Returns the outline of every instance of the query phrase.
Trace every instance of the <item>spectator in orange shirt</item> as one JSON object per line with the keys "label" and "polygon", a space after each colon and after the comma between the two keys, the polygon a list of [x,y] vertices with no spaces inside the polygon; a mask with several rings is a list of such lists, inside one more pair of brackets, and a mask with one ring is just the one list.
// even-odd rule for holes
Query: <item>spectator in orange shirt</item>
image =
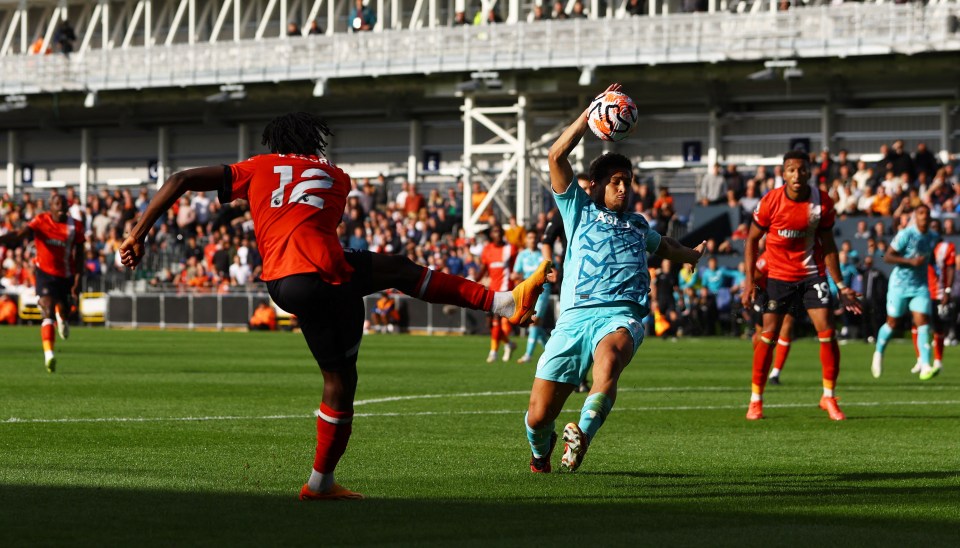
{"label": "spectator in orange shirt", "polygon": [[399,312],[396,308],[396,301],[387,292],[383,292],[378,299],[373,312],[371,318],[375,331],[382,332],[394,332],[399,323],[400,317]]}
{"label": "spectator in orange shirt", "polygon": [[[472,187],[471,198],[472,208],[475,213],[483,200],[485,199],[487,192],[481,190],[480,182],[473,182]],[[480,216],[478,219],[480,222],[487,223],[492,221],[494,217],[493,210],[488,206]]]}
{"label": "spectator in orange shirt", "polygon": [[252,330],[264,330],[273,331],[277,330],[277,321],[276,312],[272,306],[266,301],[261,301],[255,310],[249,322],[249,328]]}
{"label": "spectator in orange shirt", "polygon": [[876,190],[876,194],[872,206],[871,211],[875,214],[887,217],[891,216],[892,212],[892,197],[887,194],[883,185],[879,185]]}
{"label": "spectator in orange shirt", "polygon": [[426,198],[418,191],[415,183],[410,183],[408,192],[404,202],[403,208],[405,216],[416,215],[421,209],[426,207]]}
{"label": "spectator in orange shirt", "polygon": [[4,294],[0,294],[0,324],[14,325],[17,321],[17,305],[9,295]]}
{"label": "spectator in orange shirt", "polygon": [[33,43],[30,48],[30,53],[35,55],[40,54],[50,54],[51,52],[50,47],[44,48],[44,40],[43,36],[38,36],[36,40]]}
{"label": "spectator in orange shirt", "polygon": [[524,227],[519,225],[515,216],[510,216],[508,226],[504,232],[504,237],[509,244],[516,250],[525,248],[526,230]]}

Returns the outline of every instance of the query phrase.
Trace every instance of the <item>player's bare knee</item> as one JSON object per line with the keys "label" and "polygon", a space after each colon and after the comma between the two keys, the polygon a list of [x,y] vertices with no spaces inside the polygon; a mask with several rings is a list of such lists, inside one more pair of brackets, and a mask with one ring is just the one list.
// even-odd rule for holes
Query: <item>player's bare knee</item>
{"label": "player's bare knee", "polygon": [[550,412],[549,408],[545,406],[536,406],[531,405],[528,409],[526,417],[527,425],[534,429],[538,429],[546,427],[557,418],[555,417],[549,417]]}

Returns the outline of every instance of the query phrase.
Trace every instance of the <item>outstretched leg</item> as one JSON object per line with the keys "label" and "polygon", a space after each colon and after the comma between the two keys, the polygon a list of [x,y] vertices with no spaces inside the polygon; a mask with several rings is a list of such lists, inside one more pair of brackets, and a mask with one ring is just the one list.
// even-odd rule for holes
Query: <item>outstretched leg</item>
{"label": "outstretched leg", "polygon": [[395,288],[411,296],[431,303],[446,304],[490,312],[509,319],[514,325],[525,325],[533,315],[536,302],[552,269],[551,261],[544,261],[534,274],[511,291],[493,292],[480,284],[467,279],[428,269],[412,262],[404,256],[362,252],[353,252],[346,255],[348,261],[367,278],[359,283],[366,295],[388,288]]}

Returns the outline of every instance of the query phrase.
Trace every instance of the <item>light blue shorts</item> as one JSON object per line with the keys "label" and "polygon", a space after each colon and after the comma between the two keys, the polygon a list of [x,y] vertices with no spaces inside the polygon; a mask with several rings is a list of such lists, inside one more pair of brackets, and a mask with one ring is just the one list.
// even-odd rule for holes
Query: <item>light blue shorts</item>
{"label": "light blue shorts", "polygon": [[919,295],[916,291],[906,295],[892,289],[887,295],[886,312],[889,317],[899,318],[905,315],[907,311],[929,315],[931,308],[931,303],[929,291],[925,290]]}
{"label": "light blue shorts", "polygon": [[573,308],[563,311],[538,363],[536,377],[545,380],[577,385],[583,380],[592,365],[594,351],[602,339],[619,328],[627,328],[634,342],[633,352],[635,356],[645,336],[641,321],[644,315],[638,306],[619,305],[578,308]]}

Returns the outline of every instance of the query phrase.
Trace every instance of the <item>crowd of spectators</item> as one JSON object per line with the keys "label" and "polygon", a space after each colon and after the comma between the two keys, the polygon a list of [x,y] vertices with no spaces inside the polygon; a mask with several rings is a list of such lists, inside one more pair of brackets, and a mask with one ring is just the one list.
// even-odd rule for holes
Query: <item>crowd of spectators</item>
{"label": "crowd of spectators", "polygon": [[[841,243],[840,260],[846,284],[865,294],[868,310],[860,320],[842,314],[844,335],[855,332],[865,338],[875,333],[879,325],[876,315],[882,316],[886,285],[883,270],[878,268],[894,235],[912,222],[912,213],[921,203],[929,206],[939,234],[946,237],[957,236],[960,213],[960,180],[953,162],[942,163],[921,141],[912,154],[905,149],[903,141],[897,140],[891,145],[881,145],[876,162],[850,158],[845,149],[833,156],[828,149],[811,155],[811,183],[828,193],[833,201],[838,220],[848,227],[847,233],[836,233],[837,241]],[[699,317],[718,318],[732,333],[747,322],[745,311],[737,310],[744,266],[741,262],[736,270],[721,265],[723,282],[719,284],[706,283],[705,279],[715,276],[715,269],[708,265],[700,270],[700,293],[690,291],[681,274],[672,291],[663,291],[657,300],[662,316],[661,329],[670,324],[670,333],[701,330],[703,325],[716,326],[714,321],[700,322]],[[728,264],[737,261],[723,256],[737,253],[746,237],[753,211],[762,196],[783,184],[781,166],[759,166],[751,173],[745,173],[734,163],[724,167],[718,164],[710,167],[697,183],[696,202],[699,206],[726,206],[740,222],[729,238],[708,242],[710,248]],[[667,289],[666,281],[661,281],[656,288]]]}
{"label": "crowd of spectators", "polygon": [[[62,192],[71,216],[83,222],[86,228],[85,257],[85,289],[96,291],[122,287],[132,279],[143,279],[156,290],[183,292],[263,291],[258,278],[263,266],[248,205],[243,199],[221,205],[212,193],[186,193],[158,221],[146,239],[149,250],[141,267],[133,273],[122,268],[117,251],[122,239],[145,210],[151,194],[147,188],[102,190],[88,196],[84,205],[73,187]],[[373,179],[353,180],[338,233],[343,247],[404,255],[421,265],[477,280],[479,256],[486,241],[484,235],[468,239],[462,228],[462,185],[457,183],[433,187],[424,194],[416,184],[403,181],[389,189],[385,176]],[[0,282],[6,290],[15,292],[35,285],[34,246],[31,241],[22,246],[0,249]],[[5,194],[0,199],[0,234],[16,230],[45,210],[48,196],[27,192],[16,198]],[[519,251],[527,230],[511,218],[505,223],[507,238]],[[478,182],[473,184],[473,205],[478,206],[486,195]],[[533,228],[542,232],[547,218],[542,214]],[[490,208],[482,214],[481,221],[495,221]]]}
{"label": "crowd of spectators", "polygon": [[[144,211],[151,195],[147,188],[99,190],[82,203],[73,187],[62,192],[72,216],[86,223],[85,286],[88,290],[121,289],[135,277],[159,291],[220,293],[264,290],[258,278],[262,265],[249,208],[243,200],[221,205],[213,194],[187,193],[155,225],[148,238],[149,252],[136,273],[123,270],[116,252],[123,238]],[[872,305],[862,321],[842,315],[843,332],[873,333],[873,311],[882,316],[883,273],[877,269],[895,232],[910,223],[910,213],[922,202],[930,206],[941,234],[956,235],[960,203],[960,184],[952,164],[941,165],[922,143],[911,156],[900,141],[881,149],[881,161],[853,161],[843,150],[835,157],[825,151],[813,157],[811,181],[830,193],[836,204],[838,219],[857,218],[856,230],[837,236],[842,246],[840,257],[846,284],[865,294]],[[651,265],[652,295],[651,330],[659,335],[718,334],[744,335],[751,329],[750,314],[739,306],[745,268],[741,254],[752,211],[762,195],[783,184],[779,166],[744,173],[734,164],[712,167],[697,184],[696,201],[699,206],[729,207],[741,222],[728,238],[708,239],[706,257],[697,270],[653,261]],[[478,281],[479,258],[486,241],[484,234],[468,237],[462,228],[463,183],[454,181],[422,191],[420,185],[405,181],[390,183],[383,177],[353,180],[338,233],[343,247],[404,255],[418,264]],[[642,214],[659,233],[673,235],[674,228],[686,229],[670,190],[635,177],[632,187],[630,210]],[[0,248],[0,282],[8,291],[31,287],[35,279],[32,243],[10,249]],[[0,234],[16,229],[44,210],[46,195],[26,193],[16,198],[4,194],[0,202]],[[504,225],[506,239],[519,252],[529,231],[541,236],[549,220],[559,215],[555,209],[541,215],[524,227],[515,218],[497,219],[490,208],[481,214],[481,221]],[[474,181],[471,191],[474,210],[486,197],[482,186]],[[555,251],[562,257],[562,242]]]}

